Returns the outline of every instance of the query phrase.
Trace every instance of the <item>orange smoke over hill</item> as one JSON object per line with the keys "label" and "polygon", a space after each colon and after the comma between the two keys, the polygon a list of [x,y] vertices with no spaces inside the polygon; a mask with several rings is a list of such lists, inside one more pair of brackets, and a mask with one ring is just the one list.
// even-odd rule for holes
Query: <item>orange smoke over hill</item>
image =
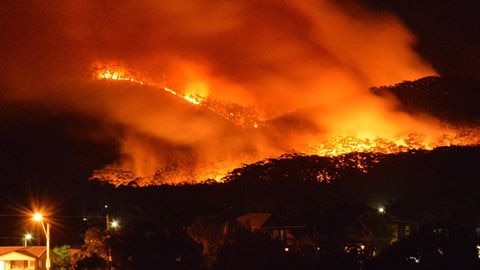
{"label": "orange smoke over hill", "polygon": [[56,6],[48,7],[39,2],[27,8],[10,2],[7,17],[6,37],[13,42],[0,45],[6,72],[1,75],[6,89],[5,99],[45,103],[59,110],[72,110],[121,126],[124,132],[118,135],[121,151],[119,161],[95,172],[95,177],[117,184],[126,184],[134,180],[140,185],[219,179],[229,171],[239,165],[290,152],[331,155],[355,151],[396,152],[412,148],[430,149],[442,145],[475,143],[470,138],[460,137],[455,129],[444,127],[436,120],[427,116],[412,116],[397,110],[395,100],[372,95],[368,90],[370,86],[391,84],[435,74],[434,70],[413,51],[414,38],[398,19],[387,13],[375,13],[355,3],[339,4],[335,1],[314,1],[306,0],[291,2],[234,0],[206,3],[202,1],[181,0],[172,2],[144,1],[135,4],[92,1],[65,1]]}
{"label": "orange smoke over hill", "polygon": [[[184,94],[187,90],[180,92],[162,86],[150,80],[141,79],[145,76],[135,77],[128,68],[116,65],[99,67],[95,64],[92,77],[102,80],[125,81],[131,82],[141,85],[147,85],[160,92],[168,93],[193,106],[200,106],[204,109],[224,118],[236,131],[234,137],[240,138],[241,143],[234,153],[242,153],[244,156],[228,157],[223,163],[221,159],[227,157],[226,153],[217,153],[216,160],[209,165],[201,165],[193,169],[186,170],[188,163],[179,166],[177,162],[190,161],[190,156],[183,156],[174,163],[159,170],[158,164],[164,164],[169,161],[143,160],[139,165],[135,158],[123,163],[115,163],[95,172],[94,178],[120,185],[134,182],[141,185],[153,185],[161,183],[176,183],[180,179],[186,179],[192,181],[199,179],[214,179],[219,180],[233,169],[246,162],[252,162],[268,153],[272,155],[279,155],[287,151],[291,151],[328,156],[339,156],[347,153],[358,152],[396,153],[417,149],[429,150],[442,146],[479,144],[478,139],[474,135],[478,132],[472,129],[468,134],[466,129],[456,129],[452,127],[443,126],[431,119],[425,118],[416,120],[399,112],[383,111],[385,115],[398,118],[403,127],[396,127],[377,114],[382,108],[382,103],[374,103],[373,114],[367,115],[366,120],[372,123],[368,125],[361,123],[351,123],[347,120],[338,126],[348,129],[335,131],[330,124],[330,132],[320,132],[314,129],[321,126],[322,122],[311,130],[303,125],[311,120],[315,115],[315,110],[309,111],[302,121],[302,113],[297,112],[260,122],[257,118],[253,125],[245,125],[244,119],[248,119],[252,115],[247,111],[230,106],[219,101],[213,102],[202,88],[199,95],[191,87],[189,95]],[[150,145],[139,146],[138,143],[145,143],[145,139],[137,138],[133,139],[129,136],[130,141],[124,143],[126,156],[143,158],[148,157],[159,158],[158,152],[164,151],[164,147],[145,153],[145,149],[150,149],[157,145],[158,141]],[[262,141],[271,147],[270,149],[257,145],[252,147],[252,142]],[[365,171],[363,160],[354,161],[360,171]],[[204,151],[211,153],[222,146],[217,145]],[[262,151],[246,154],[248,148]],[[137,172],[145,172],[147,176],[139,176]],[[137,168],[138,165],[150,167]],[[131,151],[139,151],[133,155]],[[176,151],[174,155],[178,155],[180,151]],[[214,136],[215,140],[222,140]],[[155,170],[155,174],[148,174]],[[247,138],[252,140],[242,141]],[[372,96],[372,101],[376,99]],[[335,117],[341,115],[337,113]],[[215,104],[220,106],[211,106]]]}

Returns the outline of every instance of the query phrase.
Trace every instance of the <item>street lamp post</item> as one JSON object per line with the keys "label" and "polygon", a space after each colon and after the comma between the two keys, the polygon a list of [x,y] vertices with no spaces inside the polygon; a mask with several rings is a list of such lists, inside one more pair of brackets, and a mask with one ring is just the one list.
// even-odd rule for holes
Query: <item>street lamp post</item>
{"label": "street lamp post", "polygon": [[106,212],[105,219],[106,224],[107,244],[107,249],[108,269],[111,270],[112,268],[112,261],[113,263],[112,252],[111,244],[112,238],[112,230],[116,230],[118,229],[120,225],[118,221],[119,220],[111,219],[109,213],[108,205],[105,205],[105,214]]}
{"label": "street lamp post", "polygon": [[50,223],[48,222],[46,222],[46,227],[43,219],[43,215],[39,213],[35,213],[32,218],[36,221],[41,223],[42,227],[46,237],[46,270],[49,270],[50,268]]}
{"label": "street lamp post", "polygon": [[108,205],[106,203],[105,208],[106,217],[105,215],[106,226],[107,242],[107,257],[108,269],[111,270],[112,268],[112,261],[111,248],[110,237],[111,239],[110,230],[110,218],[108,209]]}

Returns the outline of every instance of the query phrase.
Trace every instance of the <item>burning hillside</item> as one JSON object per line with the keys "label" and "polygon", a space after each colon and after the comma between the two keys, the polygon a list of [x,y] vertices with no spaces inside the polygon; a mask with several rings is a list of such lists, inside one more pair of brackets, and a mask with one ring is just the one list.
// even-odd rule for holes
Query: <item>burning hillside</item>
{"label": "burning hillside", "polygon": [[[350,168],[366,173],[369,167],[380,161],[383,155],[407,152],[414,150],[432,150],[439,147],[458,145],[478,145],[480,141],[476,135],[478,131],[474,129],[437,125],[436,134],[415,133],[399,134],[389,137],[333,135],[317,139],[311,138],[300,148],[292,143],[292,152],[331,157],[320,172],[314,165],[317,171],[317,180],[321,182],[329,182],[335,179],[335,172],[332,168],[340,169]],[[223,118],[238,128],[238,132],[244,135],[251,132],[252,127],[259,130],[254,132],[273,140],[279,135],[270,136],[266,134],[280,134],[288,137],[288,129],[291,129],[294,135],[303,130],[301,118],[295,115],[282,116],[266,120],[260,127],[256,112],[237,105],[215,101],[203,91],[198,95],[192,87],[186,95],[186,90],[176,91],[169,87],[165,87],[130,69],[119,65],[100,65],[98,63],[93,66],[93,78],[101,80],[126,81],[140,85],[146,85],[158,90],[172,95],[193,106],[199,106]],[[175,164],[166,167],[155,169],[155,173],[146,177],[140,177],[120,163],[111,164],[102,169],[95,172],[94,179],[107,181],[116,185],[132,184],[137,185],[154,185],[162,183],[176,183],[178,178],[194,182],[200,180],[214,179],[218,181],[224,177],[233,169],[245,162],[254,162],[258,156],[252,155],[231,159],[217,167],[210,166],[201,174],[197,174],[200,170],[184,172],[184,168]],[[278,145],[289,145],[291,142],[274,142]],[[295,122],[284,120],[291,118]],[[249,126],[246,119],[250,119]],[[282,129],[287,131],[281,133]]]}
{"label": "burning hillside", "polygon": [[[394,97],[373,95],[368,88],[374,85],[387,85],[437,74],[413,49],[415,38],[395,16],[384,12],[372,11],[354,1],[341,4],[337,1],[325,0],[318,1],[304,0],[292,2],[232,0],[210,2],[196,1],[110,3],[88,0],[67,2],[50,6],[35,2],[26,9],[12,2],[5,17],[9,25],[4,27],[6,43],[0,44],[2,55],[2,98],[8,101],[38,103],[61,112],[75,112],[120,127],[115,139],[119,146],[118,161],[94,172],[94,177],[120,186],[134,181],[139,185],[191,182],[213,179],[220,181],[230,171],[242,165],[289,153],[298,153],[334,156],[355,152],[397,153],[413,149],[432,149],[441,146],[478,144],[476,131],[451,127],[428,115],[415,115],[404,112]],[[33,23],[26,23],[23,18],[30,18]]]}
{"label": "burning hillside", "polygon": [[252,127],[256,129],[261,121],[253,108],[249,108],[233,103],[224,102],[215,99],[208,96],[208,88],[205,84],[199,83],[195,83],[188,85],[180,92],[173,89],[169,86],[166,86],[149,79],[142,74],[136,73],[129,68],[123,66],[118,64],[103,64],[99,62],[92,65],[92,74],[95,79],[103,80],[124,81],[135,83],[141,85],[147,85],[166,92],[180,98],[193,105],[199,105],[215,113],[229,121],[233,124],[239,127],[244,128]]}

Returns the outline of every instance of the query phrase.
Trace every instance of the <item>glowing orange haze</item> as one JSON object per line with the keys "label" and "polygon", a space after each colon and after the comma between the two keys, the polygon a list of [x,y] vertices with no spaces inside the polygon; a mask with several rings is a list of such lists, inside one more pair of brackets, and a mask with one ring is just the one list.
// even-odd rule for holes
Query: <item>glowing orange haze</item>
{"label": "glowing orange haze", "polygon": [[[336,155],[356,151],[396,152],[411,149],[431,149],[442,145],[478,143],[426,116],[412,116],[397,110],[396,100],[373,96],[368,90],[370,86],[391,84],[435,74],[434,70],[412,50],[415,39],[397,18],[387,13],[375,13],[355,3],[323,0],[277,1],[222,0],[209,3],[200,0],[148,1],[108,4],[101,0],[65,1],[53,8],[34,2],[27,17],[40,18],[31,33],[43,33],[11,43],[22,48],[23,62],[8,59],[16,71],[7,76],[14,90],[5,95],[11,99],[31,100],[51,104],[62,109],[75,110],[122,126],[125,132],[117,137],[121,145],[121,160],[95,172],[96,177],[120,186],[134,180],[140,185],[221,179],[227,172],[243,164],[298,151],[307,154]],[[93,71],[93,79],[84,74],[86,70]],[[20,74],[32,74],[29,80]]]}

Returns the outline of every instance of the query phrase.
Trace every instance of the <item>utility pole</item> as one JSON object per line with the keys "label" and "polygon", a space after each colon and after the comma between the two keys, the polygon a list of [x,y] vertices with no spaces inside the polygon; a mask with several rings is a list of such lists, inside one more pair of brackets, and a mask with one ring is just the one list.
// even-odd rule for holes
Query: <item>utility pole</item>
{"label": "utility pole", "polygon": [[107,243],[108,269],[111,270],[112,270],[112,258],[111,249],[111,245],[110,240],[111,242],[110,225],[110,218],[109,214],[108,205],[105,205],[106,217],[105,215],[106,227],[106,231]]}

